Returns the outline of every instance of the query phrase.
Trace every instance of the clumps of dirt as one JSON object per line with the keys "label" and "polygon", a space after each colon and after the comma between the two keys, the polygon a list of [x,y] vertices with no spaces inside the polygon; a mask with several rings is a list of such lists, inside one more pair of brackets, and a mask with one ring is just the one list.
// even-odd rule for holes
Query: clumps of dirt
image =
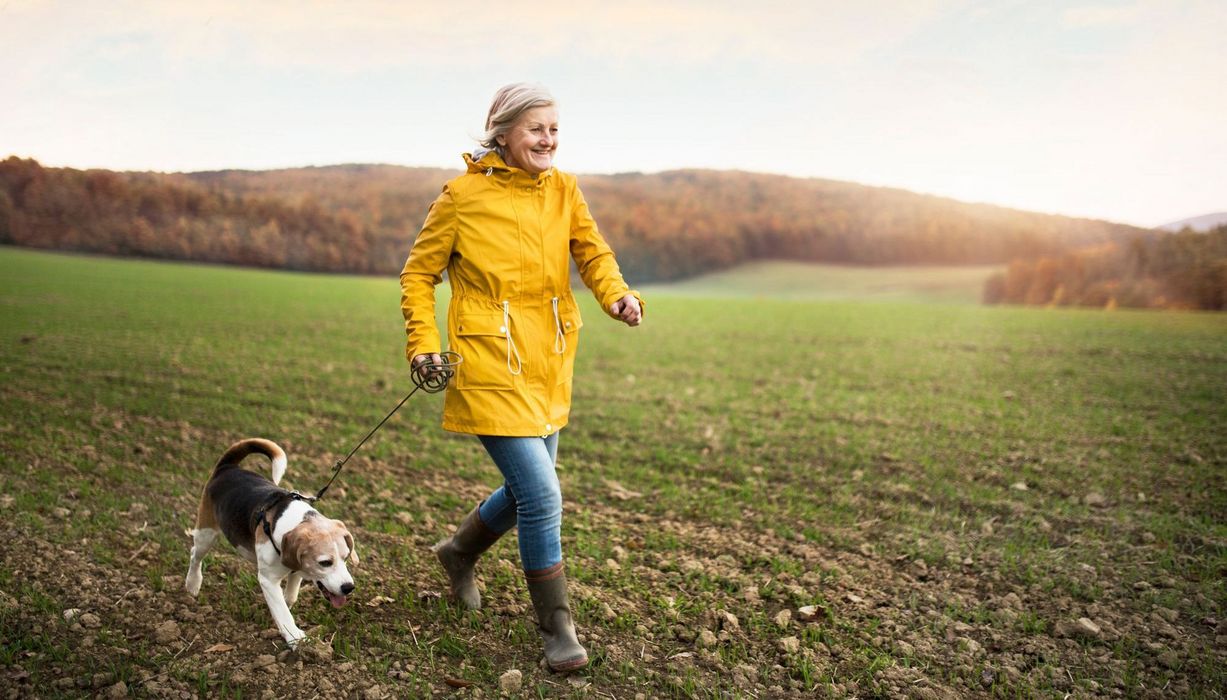
{"label": "clumps of dirt", "polygon": [[[1196,670],[1208,655],[1227,660],[1217,617],[1189,620],[1176,609],[1138,599],[1139,584],[1128,585],[1110,572],[1079,564],[1064,575],[1098,591],[1093,602],[1062,594],[1042,580],[1026,585],[1001,574],[996,556],[934,563],[905,556],[884,557],[857,532],[840,533],[848,548],[823,547],[800,538],[782,538],[766,527],[716,528],[668,517],[651,521],[654,530],[686,544],[675,552],[632,557],[629,568],[654,591],[669,590],[664,616],[672,620],[666,640],[647,629],[638,630],[650,644],[655,641],[678,671],[706,666],[709,672],[729,675],[736,688],[775,683],[787,692],[800,691],[798,677],[861,678],[852,684],[816,684],[835,692],[941,697],[1023,686],[1102,696],[1131,692],[1140,676],[1183,692],[1207,682]],[[593,532],[643,521],[633,515],[590,503],[583,516]],[[731,649],[748,656],[757,675],[725,662]],[[866,654],[885,660],[885,667],[864,678]],[[1163,598],[1180,597],[1180,582],[1167,576]],[[796,564],[774,574],[763,573],[768,561]],[[709,611],[689,618],[676,610],[690,610],[696,600]],[[1185,598],[1180,607],[1216,606],[1202,597],[1200,603]],[[667,652],[668,641],[688,646],[684,652]],[[919,669],[945,669],[939,675]],[[728,625],[724,620],[752,621]]]}
{"label": "clumps of dirt", "polygon": [[[64,527],[88,505],[67,501],[68,517],[39,511],[39,528],[20,524],[9,503],[0,542],[0,569],[16,573],[0,596],[0,617],[9,638],[22,640],[0,673],[0,697],[26,697],[45,687],[47,694],[187,698],[241,691],[246,696],[400,697],[439,694],[479,697],[547,690],[550,694],[634,697],[637,693],[691,695],[699,688],[760,697],[871,696],[938,698],[986,695],[1021,687],[1052,693],[1107,697],[1137,692],[1139,682],[1178,696],[1207,687],[1208,663],[1227,664],[1227,621],[1194,611],[1219,609],[1173,576],[1131,581],[1108,559],[1101,567],[1075,563],[1059,573],[1070,588],[1097,591],[1093,599],[1061,593],[1049,580],[1025,581],[1005,571],[999,554],[989,550],[971,557],[931,560],[897,553],[871,526],[827,531],[838,546],[778,534],[773,524],[749,517],[737,527],[721,527],[688,517],[650,515],[635,509],[645,497],[611,482],[612,498],[567,504],[567,554],[582,637],[593,656],[593,669],[564,678],[524,661],[539,657],[528,602],[509,541],[483,560],[479,569],[487,605],[474,619],[438,599],[446,584],[425,549],[448,530],[464,508],[445,511],[421,495],[402,496],[392,490],[335,492],[325,510],[349,523],[363,552],[361,626],[317,638],[290,652],[274,629],[247,563],[219,550],[208,565],[212,595],[196,601],[181,591],[188,550],[168,551],[143,527],[155,517],[142,494],[125,501],[121,528],[100,528],[80,542],[37,535]],[[486,486],[436,474],[428,479],[429,492],[455,494],[459,503],[474,503],[485,495]],[[1020,514],[1003,502],[999,517],[971,527],[983,535]],[[384,629],[395,644],[430,650],[400,655],[368,633]],[[528,634],[512,642],[487,632],[522,622]],[[308,632],[319,609],[297,607],[294,615]],[[388,520],[412,527],[408,536],[379,531]],[[191,491],[173,503],[186,514],[193,508]],[[414,618],[405,619],[406,594],[417,597]],[[378,480],[381,466],[371,461],[363,473]]]}

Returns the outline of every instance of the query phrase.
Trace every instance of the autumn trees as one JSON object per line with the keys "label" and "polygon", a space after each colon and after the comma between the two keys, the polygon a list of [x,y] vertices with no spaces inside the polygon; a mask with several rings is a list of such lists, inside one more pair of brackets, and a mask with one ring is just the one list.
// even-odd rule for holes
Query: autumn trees
{"label": "autumn trees", "polygon": [[[291,202],[278,195],[236,194],[220,187],[205,186],[185,176],[44,168],[34,161],[11,157],[0,162],[0,242],[42,248],[319,271],[375,273],[388,271],[392,250],[374,256],[374,230],[361,224],[351,211],[330,211],[307,196]],[[408,241],[397,247],[407,252]]]}
{"label": "autumn trees", "polygon": [[[630,279],[639,282],[676,279],[764,258],[860,264],[984,264],[1020,260],[993,290],[993,300],[1046,303],[1105,293],[1091,281],[1106,278],[1099,268],[1116,264],[1109,253],[1068,253],[1078,249],[1128,251],[1133,239],[1149,240],[1153,232],[1107,222],[1036,214],[836,181],[728,171],[683,170],[579,178],[595,216]],[[399,271],[431,202],[454,171],[381,165],[351,165],[267,171],[229,171],[171,174],[44,168],[35,161],[11,157],[0,162],[0,244],[316,271],[393,274]],[[1176,268],[1203,254],[1177,246],[1146,264]],[[1194,294],[1182,288],[1181,299]]]}
{"label": "autumn trees", "polygon": [[1074,250],[1059,255],[1014,260],[1005,272],[995,276],[986,283],[983,299],[988,303],[1012,303],[1036,305],[1158,308],[1227,309],[1227,225],[1204,233],[1185,230],[1178,233],[1139,236],[1124,242]]}

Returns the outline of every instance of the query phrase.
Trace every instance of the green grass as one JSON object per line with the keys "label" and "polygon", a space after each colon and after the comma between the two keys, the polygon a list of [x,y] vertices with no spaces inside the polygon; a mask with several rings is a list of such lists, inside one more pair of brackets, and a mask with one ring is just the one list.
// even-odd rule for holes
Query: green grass
{"label": "green grass", "polygon": [[[699,298],[694,285],[649,290],[646,324],[631,331],[606,319],[587,296],[571,426],[563,432],[559,470],[567,503],[564,539],[581,629],[597,662],[582,677],[604,696],[893,695],[931,687],[961,695],[1129,694],[1142,686],[1209,698],[1227,684],[1212,624],[1224,618],[1227,492],[1227,315],[983,307],[929,292],[834,299],[815,286],[804,299],[757,298],[726,279],[719,298]],[[272,437],[290,452],[289,486],[313,491],[345,453],[409,390],[395,280],[253,271],[0,250],[0,689],[72,696],[97,668],[143,693],[150,682],[174,691],[251,696],[317,694],[336,664],[352,663],[336,693],[379,686],[392,695],[450,692],[448,677],[497,693],[497,678],[510,667],[524,671],[525,695],[584,696],[590,689],[543,672],[513,536],[504,539],[481,562],[487,605],[477,614],[433,596],[444,589],[429,548],[500,480],[475,440],[438,429],[441,396],[417,396],[357,454],[320,508],[356,531],[360,601],[339,611],[305,589],[295,611],[301,625],[333,649],[334,660],[276,677],[241,666],[259,654],[277,653],[279,642],[258,634],[271,626],[250,566],[222,547],[205,564],[205,584],[197,603],[180,592],[197,492],[218,454],[236,438]],[[1099,640],[1072,640],[1055,636],[1065,624],[1086,616],[1114,628]],[[782,611],[818,603],[824,611],[816,622],[775,623]],[[71,607],[97,613],[100,629],[73,629],[61,614]],[[173,618],[183,631],[171,646],[153,642],[153,628]],[[715,649],[696,646],[698,631],[722,635]],[[1174,611],[1170,638],[1154,616]],[[229,655],[204,649],[219,643],[239,645]],[[780,638],[797,637],[798,650],[780,651]]]}
{"label": "green grass", "polygon": [[665,285],[649,285],[644,293],[706,298],[764,298],[798,300],[859,300],[955,303],[979,303],[986,279],[991,275],[1002,270],[1002,266],[872,266],[839,265],[786,261],[753,261],[736,267]]}

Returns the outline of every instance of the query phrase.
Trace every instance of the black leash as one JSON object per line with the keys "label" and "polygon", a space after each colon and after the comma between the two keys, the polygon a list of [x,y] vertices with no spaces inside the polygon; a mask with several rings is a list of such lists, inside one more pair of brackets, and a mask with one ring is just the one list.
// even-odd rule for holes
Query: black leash
{"label": "black leash", "polygon": [[[335,463],[332,474],[326,484],[312,497],[296,492],[291,492],[288,497],[291,500],[299,500],[311,503],[320,500],[339,474],[343,467],[362,446],[371,437],[420,389],[430,393],[437,393],[444,390],[455,373],[455,368],[464,360],[458,353],[446,351],[439,353],[442,360],[438,363],[423,362],[412,368],[411,378],[415,386],[346,456]],[[261,521],[263,531],[279,556],[281,552],[274,542],[270,524],[266,516],[267,511],[275,506],[286,495],[278,494],[273,500],[258,511],[255,516]]]}
{"label": "black leash", "polygon": [[[343,458],[335,463],[333,472],[327,483],[312,497],[298,496],[304,500],[316,501],[322,498],[345,464],[362,446],[371,437],[420,389],[430,393],[436,393],[444,390],[455,372],[455,367],[462,363],[463,359],[458,353],[446,351],[439,354],[441,358],[439,363],[423,362],[412,368],[411,377],[415,387]],[[423,370],[429,371],[423,375]]]}

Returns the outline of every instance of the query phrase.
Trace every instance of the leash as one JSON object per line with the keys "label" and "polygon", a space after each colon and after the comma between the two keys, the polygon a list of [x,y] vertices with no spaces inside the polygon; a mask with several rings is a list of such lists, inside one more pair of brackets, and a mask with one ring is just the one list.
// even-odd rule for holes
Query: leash
{"label": "leash", "polygon": [[[455,368],[464,361],[458,353],[449,351],[439,353],[441,359],[439,363],[424,362],[412,367],[411,378],[415,386],[343,459],[337,460],[327,483],[313,496],[307,496],[296,491],[289,494],[288,499],[313,503],[321,499],[349,460],[417,391],[422,390],[428,393],[437,393],[444,390],[455,373]],[[261,521],[264,532],[277,554],[282,554],[273,541],[271,527],[266,517],[266,512],[285,496],[278,494],[276,498],[257,512],[256,517]]]}
{"label": "leash", "polygon": [[[420,389],[430,393],[437,393],[445,389],[455,372],[455,368],[464,360],[458,353],[447,351],[440,353],[441,361],[437,363],[423,362],[412,368],[411,377],[415,387],[343,458],[335,463],[333,472],[327,483],[312,497],[299,497],[312,502],[321,499],[345,464],[362,446],[371,437]],[[423,369],[430,371],[423,375]]]}

